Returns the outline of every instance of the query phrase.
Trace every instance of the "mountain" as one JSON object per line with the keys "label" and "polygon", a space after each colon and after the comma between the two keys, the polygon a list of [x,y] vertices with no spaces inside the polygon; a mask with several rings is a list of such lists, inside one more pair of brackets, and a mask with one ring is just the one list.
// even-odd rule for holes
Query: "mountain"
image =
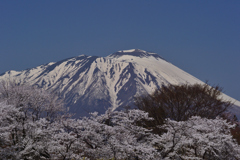
{"label": "mountain", "polygon": [[[78,114],[79,115],[86,115],[90,112],[96,111],[102,113],[109,107],[117,108],[132,104],[134,96],[151,93],[163,84],[173,84],[188,83],[192,84],[197,83],[204,83],[175,66],[164,59],[156,53],[152,53],[137,49],[133,49],[131,50],[125,50],[114,53],[106,57],[89,56],[83,55],[62,60],[58,62],[53,62],[30,69],[21,71],[10,71],[6,72],[0,76],[0,80],[13,80],[19,83],[28,83],[32,85],[36,85],[45,89],[57,92],[64,98],[67,106],[70,106],[70,111]],[[240,102],[233,99],[224,94],[224,99],[234,101],[236,105],[240,106]],[[232,109],[240,114],[240,107],[235,107]]]}

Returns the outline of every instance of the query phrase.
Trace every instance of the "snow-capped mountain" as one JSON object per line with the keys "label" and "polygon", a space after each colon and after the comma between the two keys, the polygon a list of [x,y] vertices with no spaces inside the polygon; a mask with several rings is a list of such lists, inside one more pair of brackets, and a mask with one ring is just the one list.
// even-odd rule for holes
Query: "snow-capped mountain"
{"label": "snow-capped mountain", "polygon": [[[0,79],[15,81],[19,83],[28,83],[32,85],[36,85],[59,93],[65,100],[66,105],[69,106],[71,111],[80,115],[85,115],[90,112],[96,111],[103,113],[107,108],[112,107],[114,109],[128,105],[130,105],[133,101],[134,96],[153,92],[157,88],[164,84],[172,83],[173,84],[188,83],[192,84],[197,83],[203,83],[203,82],[178,68],[164,59],[156,53],[152,53],[137,49],[130,50],[125,50],[114,53],[106,57],[102,57],[81,55],[76,57],[65,59],[55,63],[53,62],[30,69],[21,71],[9,71],[1,75]],[[240,106],[240,102],[237,101],[225,95],[224,94],[224,99],[233,101]],[[240,112],[238,107],[234,109]]]}

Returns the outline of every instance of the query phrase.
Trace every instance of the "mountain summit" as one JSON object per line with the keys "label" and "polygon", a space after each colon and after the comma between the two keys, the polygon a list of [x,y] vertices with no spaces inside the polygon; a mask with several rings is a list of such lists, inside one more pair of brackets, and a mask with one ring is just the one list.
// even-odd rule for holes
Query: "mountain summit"
{"label": "mountain summit", "polygon": [[116,58],[123,56],[127,56],[125,55],[139,57],[141,58],[146,57],[146,58],[151,56],[157,58],[161,58],[162,60],[162,57],[155,53],[147,52],[143,50],[137,49],[132,49],[128,50],[122,50],[112,54],[107,57]]}
{"label": "mountain summit", "polygon": [[[203,83],[203,82],[194,77],[168,62],[156,53],[152,53],[137,49],[130,49],[116,52],[106,57],[89,56],[83,55],[66,59],[58,62],[53,62],[30,69],[21,71],[10,71],[6,72],[0,76],[0,80],[13,80],[19,83],[28,83],[32,85],[36,85],[45,89],[59,93],[65,100],[66,105],[69,106],[71,111],[80,115],[86,115],[90,112],[96,111],[102,113],[111,106],[115,109],[130,105],[133,103],[134,96],[151,93],[156,89],[160,88],[162,84],[175,84],[188,83],[192,84],[197,83]],[[234,100],[229,97],[225,95],[225,99],[230,100]],[[239,107],[234,109],[239,110]],[[240,105],[240,102],[236,101]]]}

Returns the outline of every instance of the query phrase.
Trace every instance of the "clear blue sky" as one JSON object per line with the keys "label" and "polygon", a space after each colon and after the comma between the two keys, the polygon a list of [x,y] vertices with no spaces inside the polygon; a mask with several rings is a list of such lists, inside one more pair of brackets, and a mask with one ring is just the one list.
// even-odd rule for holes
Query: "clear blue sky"
{"label": "clear blue sky", "polygon": [[240,0],[203,0],[199,1],[191,0],[97,0],[20,0],[0,0],[0,73],[10,70],[21,70],[38,66],[52,61],[56,61],[82,54],[102,56],[106,56],[119,50],[137,48],[158,53],[163,57],[175,65],[203,81],[209,80],[210,84],[218,84],[224,88],[225,93],[240,101]]}

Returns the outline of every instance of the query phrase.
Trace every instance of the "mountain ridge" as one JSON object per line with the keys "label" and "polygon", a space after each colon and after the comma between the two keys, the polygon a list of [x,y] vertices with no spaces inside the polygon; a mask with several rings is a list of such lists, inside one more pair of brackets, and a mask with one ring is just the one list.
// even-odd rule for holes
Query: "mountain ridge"
{"label": "mountain ridge", "polygon": [[19,83],[28,83],[31,85],[35,85],[58,93],[65,99],[65,103],[69,106],[71,111],[80,115],[85,115],[89,112],[96,111],[102,113],[111,106],[114,109],[132,104],[134,96],[151,93],[156,89],[160,88],[162,84],[175,84],[188,83],[192,84],[197,83],[203,83],[203,82],[175,66],[164,59],[159,54],[144,51],[139,49],[132,49],[130,50],[124,50],[113,53],[106,57],[91,56],[81,55],[65,59],[57,62],[53,62],[30,69],[21,71],[10,71],[6,72],[0,76],[0,80],[13,80]]}

